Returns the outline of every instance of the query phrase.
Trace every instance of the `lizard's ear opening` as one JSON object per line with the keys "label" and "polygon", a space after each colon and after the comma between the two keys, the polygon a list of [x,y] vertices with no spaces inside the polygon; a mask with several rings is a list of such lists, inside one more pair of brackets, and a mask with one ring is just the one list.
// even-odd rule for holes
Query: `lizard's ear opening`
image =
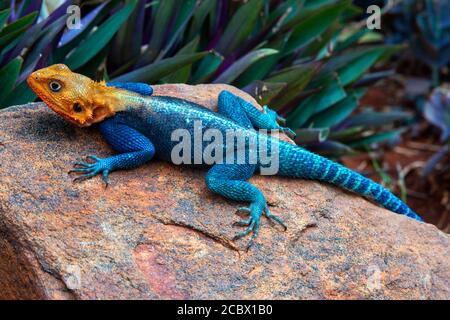
{"label": "lizard's ear opening", "polygon": [[103,106],[97,106],[93,111],[92,117],[93,121],[93,123],[96,123],[101,121],[105,119],[106,117],[111,116],[113,115],[107,107]]}

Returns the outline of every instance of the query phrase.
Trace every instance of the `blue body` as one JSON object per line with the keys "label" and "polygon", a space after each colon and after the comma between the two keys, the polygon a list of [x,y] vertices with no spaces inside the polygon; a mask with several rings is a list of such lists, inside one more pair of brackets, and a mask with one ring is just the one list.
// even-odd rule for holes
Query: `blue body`
{"label": "blue body", "polygon": [[[148,161],[155,155],[164,160],[172,161],[171,152],[178,141],[172,141],[172,133],[178,129],[186,129],[193,138],[195,121],[201,121],[202,130],[213,129],[219,130],[225,136],[227,130],[245,130],[247,135],[258,137],[258,133],[253,129],[277,129],[292,135],[290,129],[282,127],[276,122],[282,120],[276,113],[267,108],[262,112],[249,103],[227,91],[223,91],[219,96],[218,113],[191,102],[171,97],[151,96],[152,92],[151,87],[141,84],[109,84],[145,95],[142,107],[122,112],[100,123],[101,132],[108,142],[119,154],[110,158],[102,159],[90,156],[96,161],[92,164],[82,163],[74,171],[83,173],[82,179],[91,177],[101,172],[106,183],[110,171],[136,167]],[[388,190],[371,180],[332,161],[289,143],[273,139],[272,143],[278,143],[279,168],[278,175],[324,181],[371,198],[389,210],[421,221],[423,220]],[[249,202],[250,206],[239,209],[249,213],[249,219],[237,223],[238,225],[247,226],[246,230],[235,237],[241,237],[253,232],[249,247],[259,232],[260,216],[263,214],[284,226],[282,220],[270,213],[265,197],[260,190],[247,181],[260,167],[259,161],[255,164],[245,163],[215,164],[211,166],[206,177],[206,183],[210,190],[232,200]],[[224,151],[237,147],[223,144]],[[207,144],[203,143],[201,149],[203,150]],[[251,152],[260,150],[245,150]]]}

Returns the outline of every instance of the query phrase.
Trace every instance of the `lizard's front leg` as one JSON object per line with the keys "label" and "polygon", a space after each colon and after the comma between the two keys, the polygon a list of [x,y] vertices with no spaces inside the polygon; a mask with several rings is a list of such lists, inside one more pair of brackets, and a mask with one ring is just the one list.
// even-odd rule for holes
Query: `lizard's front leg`
{"label": "lizard's front leg", "polygon": [[109,181],[109,173],[114,170],[127,169],[137,167],[150,160],[155,155],[155,148],[148,138],[136,130],[120,122],[116,116],[108,119],[100,123],[100,129],[104,137],[114,150],[120,152],[120,154],[106,158],[99,158],[95,156],[90,156],[87,158],[94,159],[93,163],[78,162],[70,172],[82,173],[83,174],[74,180],[81,180],[88,179],[98,174],[102,174],[104,182],[108,185]]}
{"label": "lizard's front leg", "polygon": [[218,101],[218,112],[243,125],[244,123],[248,129],[248,124],[256,129],[280,130],[292,138],[296,136],[295,132],[289,128],[281,126],[280,124],[284,125],[286,121],[283,117],[279,116],[275,111],[270,109],[268,106],[263,106],[263,113],[250,103],[230,92],[225,90],[219,94]]}
{"label": "lizard's front leg", "polygon": [[119,88],[138,93],[145,96],[151,96],[153,93],[153,88],[149,85],[145,83],[129,82],[108,82],[106,86]]}
{"label": "lizard's front leg", "polygon": [[286,226],[281,219],[272,214],[269,210],[266,199],[263,194],[258,188],[246,181],[252,176],[255,170],[255,165],[245,164],[215,164],[208,172],[206,179],[206,184],[210,190],[232,200],[249,202],[251,206],[240,208],[239,211],[244,211],[250,215],[249,219],[237,222],[236,225],[243,226],[247,226],[246,230],[236,235],[235,240],[254,232],[247,246],[248,249],[253,243],[258,234],[260,226],[260,218],[262,214],[271,219],[281,224],[286,230]]}

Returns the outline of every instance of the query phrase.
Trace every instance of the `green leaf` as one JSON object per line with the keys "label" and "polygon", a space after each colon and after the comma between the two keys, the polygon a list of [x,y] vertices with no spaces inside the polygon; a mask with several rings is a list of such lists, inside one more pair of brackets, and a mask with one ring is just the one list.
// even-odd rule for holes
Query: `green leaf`
{"label": "green leaf", "polygon": [[[92,11],[85,17],[89,21],[83,21],[82,29],[76,30],[67,30],[61,39],[62,43],[61,44],[62,46],[57,48],[53,53],[52,56],[55,61],[64,61],[67,55],[92,33],[92,31],[108,14],[116,9],[119,0],[112,0],[101,5]],[[67,33],[71,33],[68,36]]]}
{"label": "green leaf", "polygon": [[235,86],[241,87],[245,86],[255,80],[262,80],[275,66],[281,57],[284,46],[287,41],[288,36],[284,36],[272,42],[269,42],[265,47],[277,50],[278,53],[271,55],[265,57],[261,59],[253,64],[238,77],[235,82]]}
{"label": "green leaf", "polygon": [[294,0],[294,6],[289,7],[289,15],[287,16],[285,21],[283,21],[280,30],[282,32],[286,32],[294,29],[299,23],[303,21],[308,17],[315,13],[321,7],[334,4],[340,0],[332,0],[322,4],[319,7],[305,6],[305,0],[297,1],[299,0]]}
{"label": "green leaf", "polygon": [[341,32],[342,28],[341,24],[336,20],[329,26],[325,32],[323,32],[321,36],[314,40],[302,49],[302,56],[307,56],[315,57],[316,60],[326,59],[330,54],[330,47],[334,47],[338,34]]}
{"label": "green leaf", "polygon": [[85,64],[78,69],[79,73],[94,79],[103,79],[101,74],[98,73],[100,68],[102,64],[104,64],[106,57],[109,51],[109,47],[105,47]]}
{"label": "green leaf", "polygon": [[65,62],[67,66],[72,69],[76,69],[85,64],[105,47],[123,24],[129,17],[137,4],[137,0],[130,0],[122,9],[112,16],[101,25],[91,34],[75,49],[70,53]]}
{"label": "green leaf", "polygon": [[[398,46],[392,46],[380,45],[378,46],[371,46],[347,50],[341,53],[330,58],[326,65],[322,69],[320,74],[324,75],[331,72],[343,72],[348,67],[354,64],[353,70],[368,70],[361,65],[366,58],[366,62],[372,60],[374,56],[378,56],[375,62],[387,57],[391,54],[398,50]],[[360,65],[358,69],[356,65]]]}
{"label": "green leaf", "polygon": [[364,34],[359,41],[362,44],[367,44],[375,42],[380,42],[384,41],[384,36],[382,33],[373,31],[371,31]]}
{"label": "green leaf", "polygon": [[344,31],[340,36],[336,45],[334,49],[338,52],[346,49],[353,45],[363,37],[366,33],[370,31],[369,29],[365,28],[358,28],[356,29],[351,29],[348,31]]}
{"label": "green leaf", "polygon": [[36,99],[36,95],[34,93],[29,87],[26,81],[24,81],[14,88],[10,94],[5,97],[2,101],[2,105],[5,106],[22,105],[20,104],[28,103],[35,100]]}
{"label": "green leaf", "polygon": [[183,55],[165,59],[159,61],[125,74],[113,79],[113,81],[128,82],[141,82],[154,83],[166,76],[178,70],[199,60],[207,55],[212,53],[205,51],[207,52],[203,52]]}
{"label": "green leaf", "polygon": [[287,121],[291,128],[298,128],[305,124],[313,114],[324,110],[330,106],[336,103],[345,98],[347,94],[343,88],[336,79],[331,78],[326,84],[325,82],[325,87],[319,92],[308,97],[288,116]]}
{"label": "green leaf", "polygon": [[196,0],[183,0],[180,6],[177,10],[177,18],[175,22],[174,31],[170,35],[166,45],[160,52],[155,60],[159,60],[165,56],[168,51],[172,48],[175,43],[183,33],[186,27],[196,8]]}
{"label": "green leaf", "polygon": [[21,57],[17,57],[6,65],[0,70],[0,81],[1,87],[0,106],[3,106],[3,101],[9,94],[13,89],[16,81],[19,75],[23,60]]}
{"label": "green leaf", "polygon": [[360,77],[366,71],[378,60],[385,51],[385,49],[381,47],[377,47],[363,55],[352,61],[347,65],[339,69],[338,72],[342,85],[344,86],[349,84]]}
{"label": "green leaf", "polygon": [[283,53],[285,56],[305,46],[325,32],[329,26],[331,26],[341,13],[344,8],[348,6],[348,1],[341,1],[336,4],[323,7],[314,12],[299,23],[297,24],[292,33]]}
{"label": "green leaf", "polygon": [[282,89],[286,87],[287,83],[281,83],[275,82],[271,83],[269,82],[265,82],[257,80],[253,82],[247,86],[243,88],[243,90],[253,96],[257,102],[261,105],[269,105],[272,99],[278,95]]}
{"label": "green leaf", "polygon": [[217,0],[205,0],[200,3],[200,4],[196,9],[193,16],[191,25],[190,25],[188,33],[189,34],[188,39],[192,39],[197,36],[200,32],[203,25],[207,17],[213,10],[217,4]]}
{"label": "green leaf", "polygon": [[10,13],[10,9],[7,9],[0,11],[0,31],[2,30],[6,23],[8,19]]}
{"label": "green leaf", "polygon": [[262,0],[250,0],[245,4],[239,7],[239,8],[233,16],[220,39],[216,49],[220,53],[226,55],[236,49],[243,41],[247,39],[253,30],[262,7]]}
{"label": "green leaf", "polygon": [[304,0],[290,0],[283,2],[274,10],[270,13],[267,19],[266,24],[271,24],[276,22],[276,27],[271,30],[271,34],[274,34],[281,30],[284,31],[291,28],[299,21],[295,20],[300,17],[300,15],[304,10],[303,6]]}
{"label": "green leaf", "polygon": [[37,16],[37,12],[34,12],[30,14],[21,18],[13,23],[8,25],[1,30],[0,35],[0,47],[1,47],[10,42],[26,31],[27,27],[33,23]]}
{"label": "green leaf", "polygon": [[215,73],[222,63],[224,59],[224,57],[216,52],[212,55],[208,55],[201,60],[190,82],[191,83],[204,83]]}
{"label": "green leaf", "polygon": [[249,53],[239,59],[235,62],[224,72],[217,78],[212,83],[230,83],[238,77],[243,72],[250,66],[257,61],[265,57],[278,53],[278,51],[273,49],[263,48]]}
{"label": "green leaf", "polygon": [[129,18],[121,27],[114,38],[112,44],[114,51],[109,55],[108,64],[113,68],[118,66],[122,66],[132,61],[132,64],[136,63],[137,59],[140,57],[142,44],[142,39],[144,31],[145,5],[145,1],[139,1],[139,2],[134,9]]}
{"label": "green leaf", "polygon": [[349,125],[354,126],[362,126],[366,127],[375,126],[380,126],[388,124],[397,121],[405,121],[410,119],[414,116],[410,112],[398,111],[391,111],[381,112],[367,111],[369,112],[364,112],[356,115],[349,119]]}
{"label": "green leaf", "polygon": [[313,63],[290,67],[285,69],[283,69],[264,81],[271,82],[283,82],[287,83],[287,87],[272,101],[271,107],[277,110],[292,101],[297,97],[302,94],[303,90],[310,81],[317,69],[318,65]]}
{"label": "green leaf", "polygon": [[145,51],[142,55],[142,57],[139,62],[139,66],[147,64],[153,61],[158,55],[163,44],[166,35],[169,28],[172,17],[176,12],[177,8],[177,1],[173,0],[164,0],[159,2],[153,21],[153,25],[150,43]]}
{"label": "green leaf", "polygon": [[39,37],[33,45],[31,50],[27,53],[26,58],[24,65],[26,67],[28,67],[36,62],[42,55],[45,50],[62,30],[65,26],[66,21],[66,17],[64,16],[58,19],[51,24],[43,30],[39,32]]}
{"label": "green leaf", "polygon": [[360,134],[364,131],[364,127],[350,127],[352,128],[348,128],[337,131],[334,131],[330,133],[329,138],[333,140],[344,141],[355,140],[360,137]]}
{"label": "green leaf", "polygon": [[396,130],[389,131],[387,132],[377,133],[367,137],[363,138],[351,143],[349,143],[349,146],[356,148],[368,147],[372,144],[380,142],[387,140],[390,140],[397,137],[406,130],[402,129],[398,129]]}
{"label": "green leaf", "polygon": [[[190,64],[176,71],[163,79],[163,82],[168,83],[186,83],[189,79],[192,67],[192,64]],[[201,37],[196,37],[189,43],[184,47],[179,50],[175,56],[180,56],[193,53],[197,50],[200,38]]]}
{"label": "green leaf", "polygon": [[298,129],[295,131],[296,135],[295,141],[296,143],[301,145],[305,144],[310,143],[322,142],[326,140],[329,134],[329,128],[307,128],[305,129]]}
{"label": "green leaf", "polygon": [[313,116],[309,121],[314,127],[318,128],[331,127],[339,123],[345,119],[354,111],[358,104],[358,99],[355,94],[351,93],[345,98],[333,106]]}
{"label": "green leaf", "polygon": [[324,6],[332,4],[336,2],[336,0],[306,0],[304,5],[304,9],[307,10],[307,9],[312,10],[316,10]]}

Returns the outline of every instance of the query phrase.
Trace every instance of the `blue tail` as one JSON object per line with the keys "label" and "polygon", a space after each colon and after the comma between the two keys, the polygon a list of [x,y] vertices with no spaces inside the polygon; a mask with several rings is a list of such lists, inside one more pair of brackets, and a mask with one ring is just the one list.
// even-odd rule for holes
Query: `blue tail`
{"label": "blue tail", "polygon": [[378,203],[387,209],[399,214],[405,215],[419,221],[424,220],[414,212],[403,202],[388,190],[380,185],[369,179],[339,164],[334,162],[296,146],[285,143],[280,143],[280,175],[324,181],[357,193],[363,196],[371,198]]}

